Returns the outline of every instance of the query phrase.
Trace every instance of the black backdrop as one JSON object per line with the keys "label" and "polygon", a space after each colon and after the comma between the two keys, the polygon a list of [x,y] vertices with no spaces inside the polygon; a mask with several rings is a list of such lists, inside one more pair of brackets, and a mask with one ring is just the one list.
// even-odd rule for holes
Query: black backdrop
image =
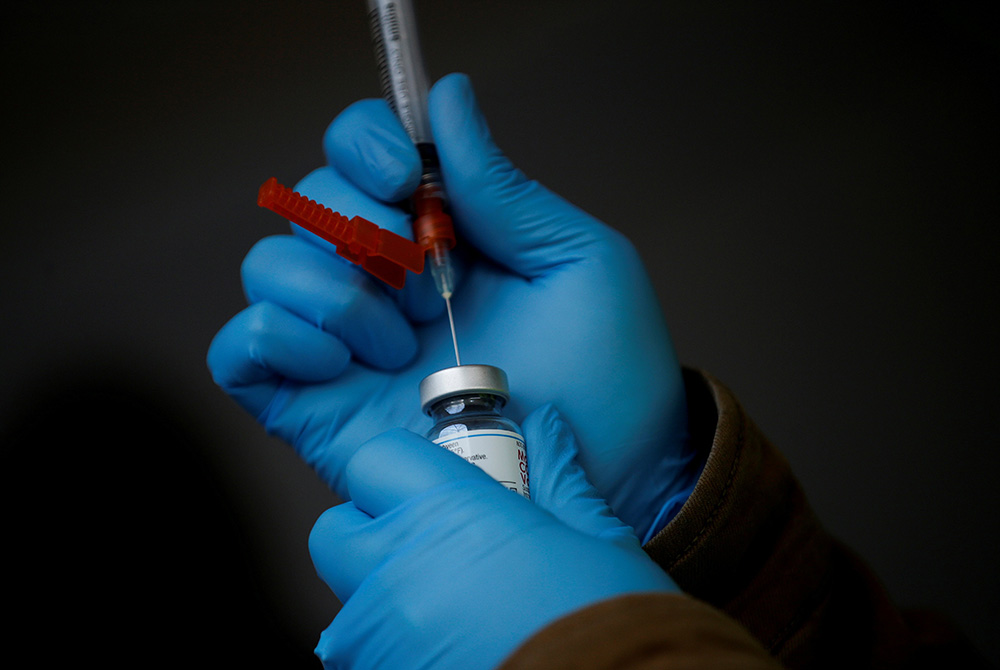
{"label": "black backdrop", "polygon": [[[997,49],[985,11],[966,3],[776,2],[454,2],[417,2],[431,76],[457,70],[469,72],[499,143],[526,172],[631,236],[649,265],[684,363],[708,369],[735,389],[757,421],[787,454],[826,523],[870,560],[901,604],[934,606],[955,618],[996,661],[999,649],[997,372]],[[257,238],[285,230],[280,220],[255,205],[256,188],[270,175],[291,184],[323,161],[319,141],[332,116],[353,100],[379,94],[362,1],[250,2],[37,3],[4,16],[4,81],[2,406],[6,511],[13,532],[7,545],[27,588],[17,639],[45,654],[185,654],[197,648],[249,660],[305,656],[338,606],[309,565],[305,538],[317,514],[336,500],[288,448],[270,439],[213,386],[203,362],[213,332],[242,306],[239,261]],[[117,614],[94,619],[99,602]]]}

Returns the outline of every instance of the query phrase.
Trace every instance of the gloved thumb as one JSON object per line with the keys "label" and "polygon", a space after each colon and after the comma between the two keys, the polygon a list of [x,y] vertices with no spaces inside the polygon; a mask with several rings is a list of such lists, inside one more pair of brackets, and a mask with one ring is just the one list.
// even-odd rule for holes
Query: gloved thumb
{"label": "gloved thumb", "polygon": [[553,267],[585,258],[590,255],[590,249],[616,234],[611,229],[526,176],[511,163],[495,144],[477,103],[468,77],[462,74],[451,74],[438,81],[430,93],[429,104],[430,118],[452,214],[461,236],[492,259],[513,272],[527,278],[540,277]]}
{"label": "gloved thumb", "polygon": [[531,498],[534,503],[552,514],[565,524],[588,535],[623,546],[637,548],[641,545],[632,528],[625,524],[616,517],[604,499],[590,482],[578,459],[578,445],[572,430],[552,405],[546,405],[529,414],[522,423],[527,451]]}

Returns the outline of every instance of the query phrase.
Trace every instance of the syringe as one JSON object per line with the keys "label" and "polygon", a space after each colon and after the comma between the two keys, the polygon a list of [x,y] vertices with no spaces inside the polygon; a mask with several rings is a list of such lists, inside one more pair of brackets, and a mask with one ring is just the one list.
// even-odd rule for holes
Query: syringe
{"label": "syringe", "polygon": [[439,162],[430,127],[427,103],[429,85],[420,49],[414,10],[411,0],[368,0],[369,18],[383,94],[418,150],[422,163],[421,182],[411,199],[414,239],[426,252],[431,273],[437,289],[446,302],[457,365],[461,365],[451,304],[455,281],[449,252],[455,245],[455,236],[451,218],[446,211],[446,198],[441,179]]}

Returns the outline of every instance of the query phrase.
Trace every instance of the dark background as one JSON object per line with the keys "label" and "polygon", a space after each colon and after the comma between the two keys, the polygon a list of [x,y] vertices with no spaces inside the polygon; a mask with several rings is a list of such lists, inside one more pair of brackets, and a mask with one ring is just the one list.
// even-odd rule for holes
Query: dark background
{"label": "dark background", "polygon": [[[684,363],[705,368],[729,384],[793,464],[826,524],[868,558],[901,605],[935,607],[955,619],[995,661],[999,659],[997,341],[997,26],[970,3],[770,2],[452,2],[418,1],[429,71],[434,78],[457,69],[470,74],[498,142],[526,172],[631,236],[649,265]],[[0,420],[4,434],[5,553],[16,559],[8,579],[23,590],[7,607],[22,613],[11,637],[37,655],[161,659],[194,654],[222,665],[294,659],[314,668],[308,652],[338,606],[310,568],[305,539],[316,515],[337,501],[287,447],[269,438],[212,384],[203,360],[212,335],[243,303],[238,273],[241,258],[258,238],[287,229],[276,216],[255,206],[256,189],[270,175],[290,185],[323,161],[319,140],[329,120],[354,99],[379,95],[362,0],[322,2],[179,2],[37,3],[4,16],[4,129]]]}

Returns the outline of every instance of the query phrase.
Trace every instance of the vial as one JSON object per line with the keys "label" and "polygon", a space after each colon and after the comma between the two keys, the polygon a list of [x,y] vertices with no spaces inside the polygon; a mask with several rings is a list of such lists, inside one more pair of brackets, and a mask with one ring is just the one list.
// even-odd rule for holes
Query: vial
{"label": "vial", "polygon": [[530,499],[525,443],[520,427],[500,412],[509,399],[508,379],[504,371],[496,367],[485,365],[462,365],[440,370],[424,378],[420,384],[421,409],[436,422],[426,436],[435,443],[453,452],[482,469],[494,479],[512,491]]}

